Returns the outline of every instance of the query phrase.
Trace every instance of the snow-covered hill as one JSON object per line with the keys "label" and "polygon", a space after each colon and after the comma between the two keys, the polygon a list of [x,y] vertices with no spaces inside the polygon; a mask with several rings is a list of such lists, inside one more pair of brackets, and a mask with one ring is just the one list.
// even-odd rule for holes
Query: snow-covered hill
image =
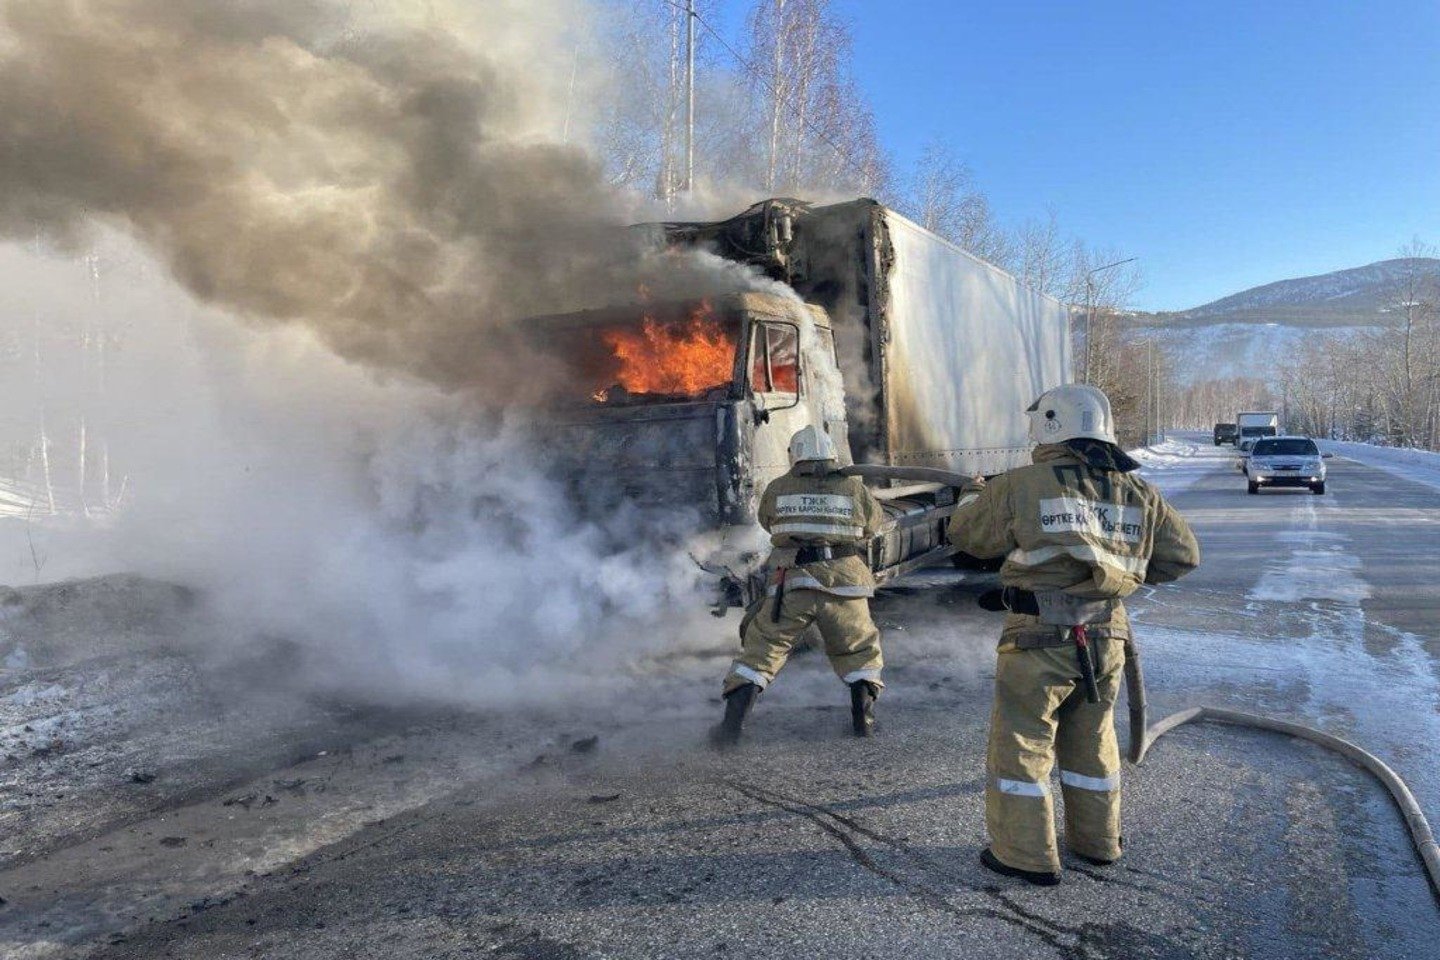
{"label": "snow-covered hill", "polygon": [[1171,316],[1176,321],[1188,324],[1211,323],[1219,321],[1297,323],[1313,326],[1335,325],[1338,320],[1362,325],[1384,323],[1401,297],[1410,277],[1417,276],[1440,281],[1440,259],[1422,258],[1405,258],[1378,262],[1365,266],[1314,276],[1284,280],[1256,287]]}
{"label": "snow-covered hill", "polygon": [[1188,383],[1241,376],[1265,377],[1268,369],[1303,342],[1319,334],[1338,335],[1388,326],[1399,318],[1399,309],[1415,278],[1432,289],[1440,289],[1440,258],[1401,258],[1321,275],[1284,280],[1249,289],[1179,313],[1136,314],[1133,321],[1140,336],[1157,336],[1181,361],[1181,379]]}

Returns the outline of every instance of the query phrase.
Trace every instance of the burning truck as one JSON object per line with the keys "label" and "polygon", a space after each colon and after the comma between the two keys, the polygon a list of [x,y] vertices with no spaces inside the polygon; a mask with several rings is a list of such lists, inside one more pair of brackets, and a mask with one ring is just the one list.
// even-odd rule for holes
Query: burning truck
{"label": "burning truck", "polygon": [[702,250],[753,267],[776,282],[772,290],[677,302],[646,302],[528,320],[525,333],[542,351],[566,364],[570,391],[553,412],[557,453],[586,474],[611,478],[615,494],[640,505],[688,508],[698,513],[706,547],[700,564],[723,578],[722,606],[754,597],[766,548],[754,514],[765,485],[789,469],[786,452],[791,434],[811,423],[829,432],[849,470],[866,478],[890,519],[869,549],[869,560],[880,584],[955,556],[944,528],[963,477],[995,474],[1029,461],[1025,408],[1038,394],[1070,378],[1069,314],[1067,307],[870,199],[820,206],[789,199],[770,199],[724,221],[649,224],[638,228],[663,247]]}

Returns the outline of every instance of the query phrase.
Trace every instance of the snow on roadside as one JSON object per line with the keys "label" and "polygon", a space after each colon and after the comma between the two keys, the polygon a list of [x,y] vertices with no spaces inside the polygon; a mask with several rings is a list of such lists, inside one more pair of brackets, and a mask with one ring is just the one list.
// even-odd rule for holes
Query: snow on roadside
{"label": "snow on roadside", "polygon": [[1182,439],[1169,438],[1156,444],[1127,452],[1142,465],[1142,474],[1146,479],[1155,484],[1167,495],[1173,495],[1191,486],[1212,470],[1213,464],[1208,458],[1196,456],[1199,448],[1196,443]]}
{"label": "snow on roadside", "polygon": [[1385,447],[1357,442],[1316,440],[1323,452],[1329,452],[1390,473],[1440,490],[1440,453],[1408,448]]}

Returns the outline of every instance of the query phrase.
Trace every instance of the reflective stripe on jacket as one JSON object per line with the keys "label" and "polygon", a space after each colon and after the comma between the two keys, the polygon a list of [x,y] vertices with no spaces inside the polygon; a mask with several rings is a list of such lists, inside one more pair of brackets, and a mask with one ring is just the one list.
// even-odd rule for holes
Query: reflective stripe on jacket
{"label": "reflective stripe on jacket", "polygon": [[[1032,590],[1062,590],[1090,599],[1129,597],[1142,583],[1162,583],[1177,579],[1200,564],[1199,545],[1188,525],[1155,488],[1136,475],[1091,466],[1064,444],[1037,446],[1033,465],[1017,468],[989,482],[980,493],[964,496],[949,522],[949,539],[964,552],[981,558],[1005,557],[1000,576],[1004,584]],[[1043,630],[1035,618],[1012,614],[1007,620],[1005,638]],[[1128,619],[1120,605],[1106,632],[1128,637]]]}
{"label": "reflective stripe on jacket", "polygon": [[817,475],[805,472],[804,464],[770,483],[762,497],[758,512],[760,524],[770,533],[773,548],[769,563],[771,569],[787,568],[786,589],[811,589],[846,597],[867,597],[873,595],[875,581],[865,556],[839,558],[795,566],[795,549],[805,546],[865,545],[880,529],[885,517],[882,508],[860,479],[832,472]]}

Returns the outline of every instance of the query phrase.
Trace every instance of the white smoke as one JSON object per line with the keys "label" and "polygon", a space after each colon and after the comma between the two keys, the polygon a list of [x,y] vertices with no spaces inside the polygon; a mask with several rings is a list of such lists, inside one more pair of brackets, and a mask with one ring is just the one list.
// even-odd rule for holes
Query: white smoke
{"label": "white smoke", "polygon": [[[216,617],[207,643],[220,659],[278,641],[299,652],[275,670],[300,672],[307,684],[371,696],[497,702],[554,698],[570,688],[626,683],[650,654],[717,639],[726,627],[707,618],[682,538],[693,518],[622,508],[612,516],[582,517],[564,485],[530,451],[538,425],[508,399],[532,386],[539,372],[502,334],[508,321],[531,313],[624,300],[649,273],[658,295],[699,295],[748,286],[744,270],[700,257],[640,257],[622,228],[644,205],[610,188],[579,142],[560,143],[561,115],[585,108],[567,100],[574,45],[586,34],[588,8],[570,0],[342,4],[328,0],[75,0],[66,4],[0,0],[0,110],[10,134],[0,165],[0,232],[14,240],[0,265],[16,282],[0,285],[0,402],[21,413],[5,420],[6,469],[37,489],[79,490],[62,505],[96,514],[87,525],[4,523],[0,577],[16,582],[126,570],[199,588]],[[96,473],[103,448],[109,467],[107,512]],[[99,250],[99,281],[82,259]],[[105,317],[100,329],[70,319]]]}
{"label": "white smoke", "polygon": [[[92,425],[92,443],[106,443],[123,497],[115,511],[84,524],[0,523],[0,563],[8,583],[129,572],[197,588],[211,614],[200,642],[219,665],[280,643],[293,652],[275,667],[277,681],[381,700],[503,703],[553,701],[570,691],[626,686],[648,657],[717,641],[724,626],[706,615],[699,574],[682,543],[696,519],[684,513],[646,514],[631,507],[603,517],[582,517],[563,478],[547,475],[530,442],[546,428],[519,409],[495,409],[414,381],[378,382],[368,370],[337,357],[304,328],[256,331],[176,295],[135,249],[113,239],[106,256],[132,260],[98,307],[113,318],[128,316],[124,339],[109,359],[110,409]],[[56,483],[74,488],[75,411],[51,405]],[[48,280],[83,278],[85,264],[32,257]],[[7,376],[0,401],[25,405],[28,390]],[[24,424],[10,424],[6,440],[25,441]],[[26,369],[23,355],[4,365],[5,373]],[[32,570],[31,545],[37,545],[43,568]]]}

